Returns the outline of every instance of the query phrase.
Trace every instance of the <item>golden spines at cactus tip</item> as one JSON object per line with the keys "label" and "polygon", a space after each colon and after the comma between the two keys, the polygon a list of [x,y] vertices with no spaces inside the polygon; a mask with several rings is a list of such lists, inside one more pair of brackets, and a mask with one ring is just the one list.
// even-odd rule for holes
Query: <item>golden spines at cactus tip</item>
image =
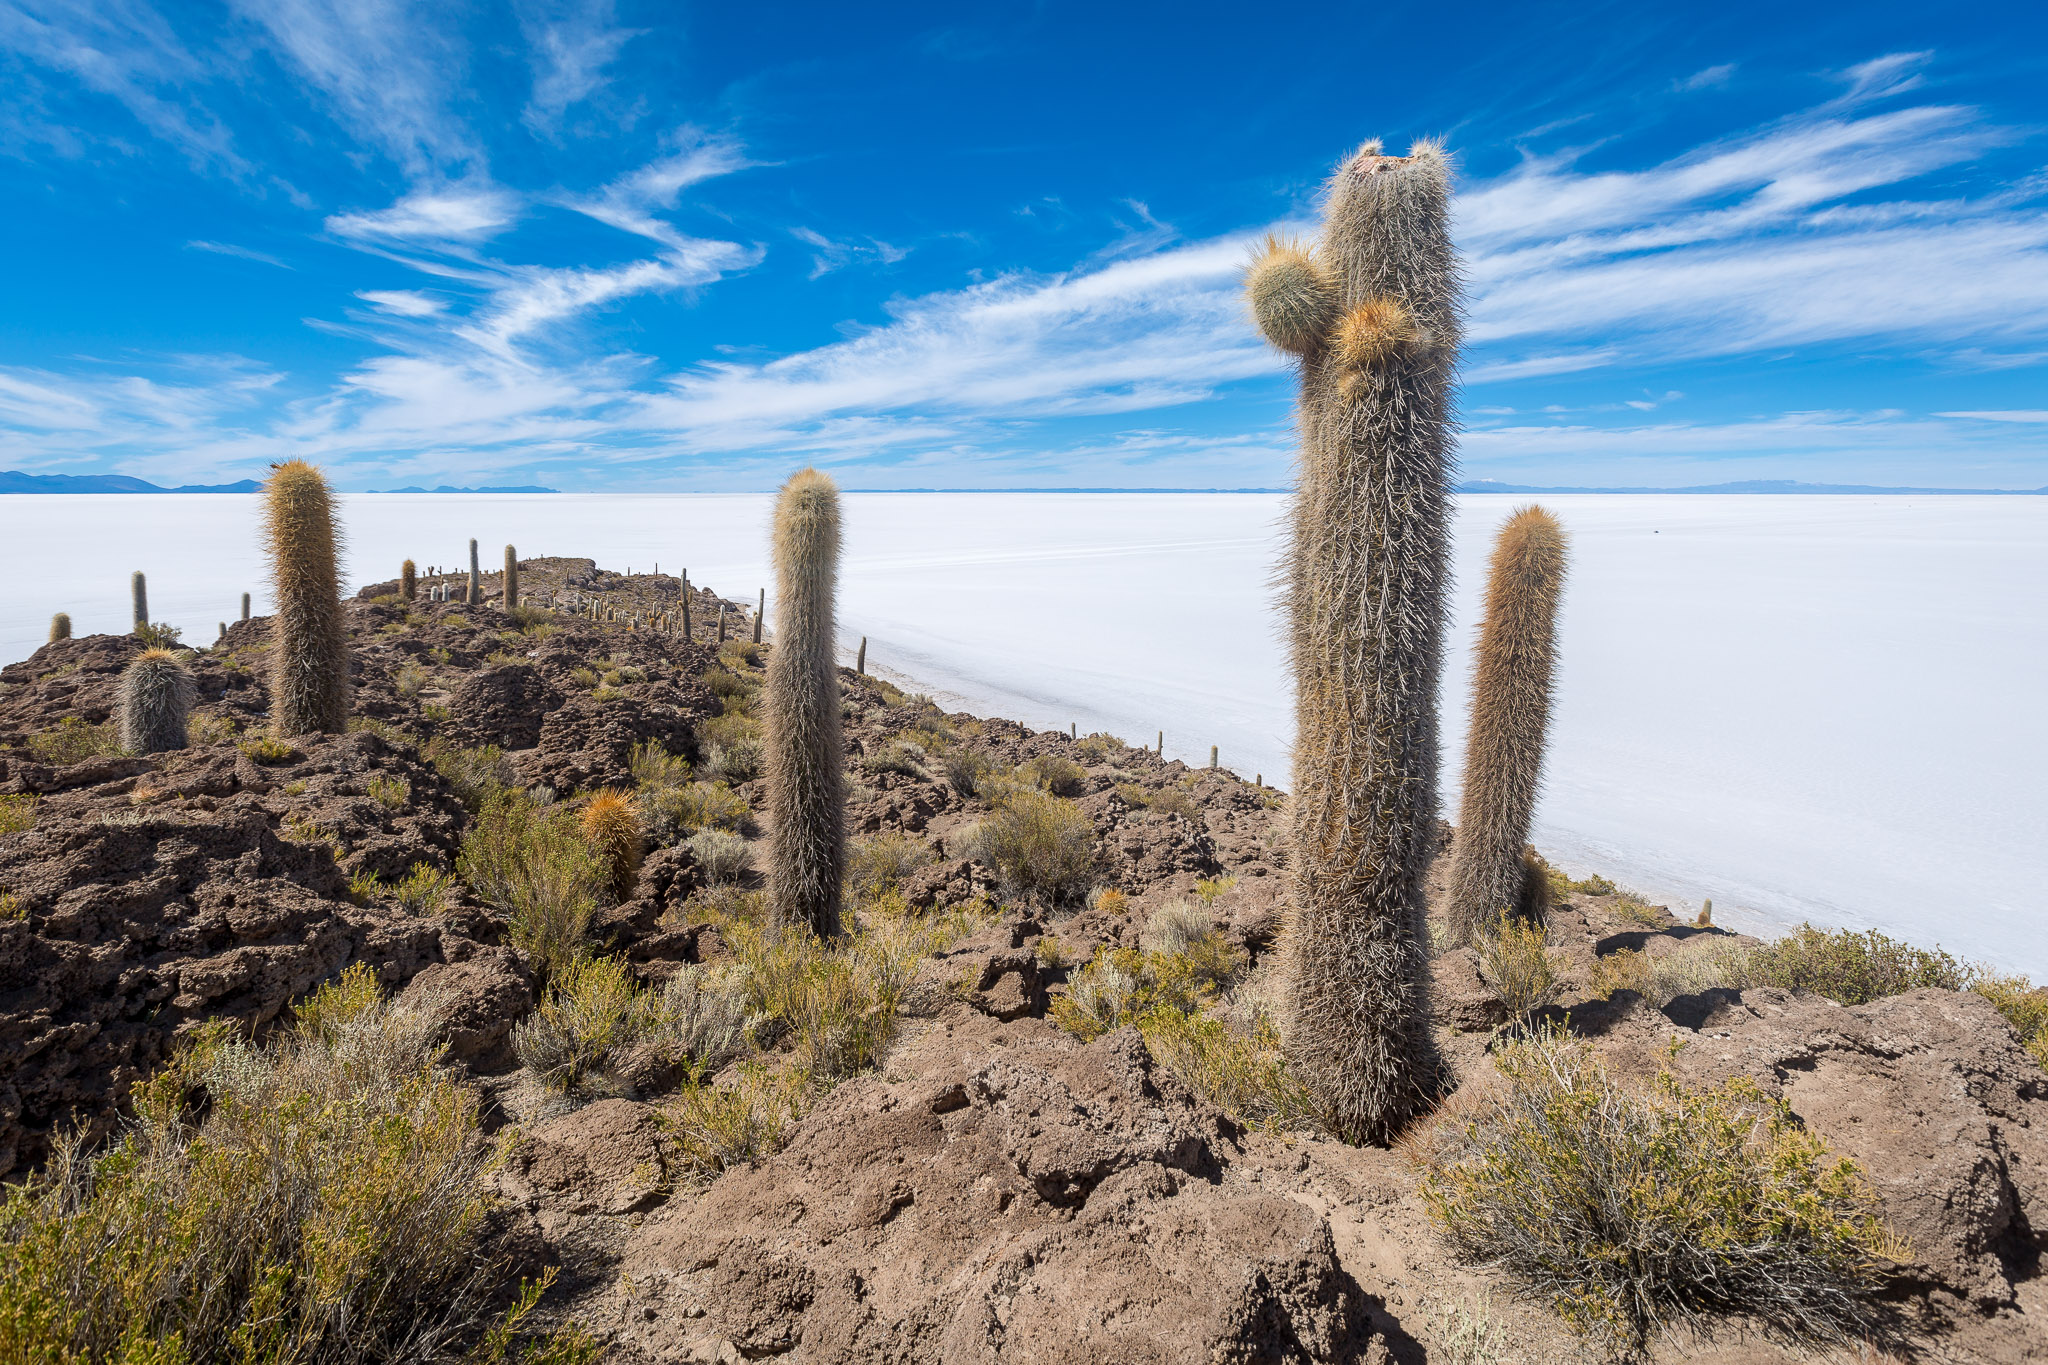
{"label": "golden spines at cactus tip", "polygon": [[613,789],[605,789],[594,795],[580,817],[582,832],[604,871],[608,890],[617,901],[631,899],[643,855],[644,845],[640,814],[632,796]]}
{"label": "golden spines at cactus tip", "polygon": [[1245,270],[1244,287],[1253,316],[1264,337],[1279,349],[1303,356],[1324,342],[1338,308],[1338,293],[1335,281],[1315,259],[1310,249],[1300,242],[1269,234]]}

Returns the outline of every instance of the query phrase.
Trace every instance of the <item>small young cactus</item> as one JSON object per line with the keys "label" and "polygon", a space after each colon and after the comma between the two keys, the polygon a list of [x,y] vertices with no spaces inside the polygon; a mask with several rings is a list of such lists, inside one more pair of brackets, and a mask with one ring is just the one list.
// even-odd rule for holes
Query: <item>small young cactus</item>
{"label": "small young cactus", "polygon": [[132,573],[131,579],[132,625],[138,629],[149,624],[146,578],[142,571],[138,570]]}
{"label": "small young cactus", "polygon": [[57,612],[52,617],[49,633],[49,642],[72,639],[72,625],[70,616],[64,612]]}
{"label": "small young cactus", "polygon": [[504,572],[503,599],[504,609],[509,612],[519,604],[519,565],[515,547],[508,544],[504,550]]}
{"label": "small young cactus", "polygon": [[844,868],[844,761],[841,739],[841,699],[835,659],[835,598],[841,539],[839,493],[830,477],[811,467],[794,474],[779,492],[774,512],[773,553],[778,589],[778,635],[763,694],[769,819],[768,901],[771,914],[784,925],[803,925],[822,938],[836,937],[841,931],[841,899]]}
{"label": "small young cactus", "polygon": [[346,729],[348,685],[347,640],[338,589],[338,539],[328,485],[318,468],[300,459],[277,465],[265,486],[265,522],[274,583],[271,664],[272,728],[284,737],[313,732],[340,733]]}
{"label": "small young cactus", "polygon": [[1460,946],[1506,915],[1532,913],[1524,851],[1540,783],[1552,697],[1556,619],[1566,566],[1566,539],[1555,517],[1538,506],[1519,509],[1500,529],[1491,561],[1484,616],[1476,654],[1462,798],[1445,902],[1450,942]]}
{"label": "small young cactus", "polygon": [[643,856],[643,836],[639,812],[631,795],[606,788],[597,793],[585,808],[581,818],[582,831],[605,873],[608,890],[614,899],[621,902],[631,898]]}
{"label": "small young cactus", "polygon": [[119,687],[120,736],[123,748],[131,754],[145,755],[188,747],[188,716],[197,691],[192,675],[174,651],[148,648],[135,657],[121,675]]}
{"label": "small young cactus", "polygon": [[402,562],[399,594],[402,601],[411,602],[415,600],[417,591],[416,572],[414,561],[407,559]]}
{"label": "small young cactus", "polygon": [[225,621],[218,622],[218,636],[223,637],[227,634],[228,626]]}

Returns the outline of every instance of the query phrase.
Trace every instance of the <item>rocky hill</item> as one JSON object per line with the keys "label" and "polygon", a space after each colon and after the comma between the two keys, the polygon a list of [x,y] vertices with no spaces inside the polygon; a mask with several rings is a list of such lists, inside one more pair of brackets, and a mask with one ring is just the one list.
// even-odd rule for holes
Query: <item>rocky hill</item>
{"label": "rocky hill", "polygon": [[[109,635],[55,642],[0,672],[0,789],[14,815],[0,851],[0,1175],[35,1171],[71,1124],[114,1134],[130,1090],[210,1018],[262,1036],[309,990],[362,963],[398,998],[433,1001],[449,1064],[477,1089],[504,1156],[489,1175],[510,1256],[559,1271],[541,1314],[584,1327],[615,1361],[1541,1361],[1582,1359],[1586,1348],[1539,1297],[1450,1254],[1424,1206],[1425,1131],[1395,1151],[1348,1147],[1282,1115],[1248,1108],[1115,1012],[1077,1027],[1077,983],[1093,964],[1156,951],[1163,912],[1197,906],[1220,967],[1203,1009],[1235,1026],[1258,1016],[1284,923],[1285,797],[1222,770],[1192,770],[1137,747],[957,714],[843,668],[849,831],[873,859],[893,860],[863,915],[938,923],[890,990],[872,1063],[810,1071],[767,1137],[713,1159],[679,1099],[753,1082],[802,1044],[798,1025],[755,1027],[745,1056],[623,1053],[574,1084],[548,1083],[514,1034],[563,978],[521,941],[511,915],[454,873],[482,818],[478,789],[520,789],[567,811],[601,788],[637,793],[648,851],[584,929],[588,952],[618,960],[648,993],[756,958],[745,896],[757,883],[761,782],[749,768],[745,703],[762,667],[746,605],[695,590],[685,638],[676,579],[607,573],[587,559],[523,563],[528,609],[395,599],[395,584],[374,584],[347,605],[355,722],[349,734],[264,742],[266,621],[241,622],[190,660],[200,694],[191,748],[146,759],[119,755],[110,734],[117,676],[141,644]],[[1802,991],[1700,987],[1652,969],[1733,937],[1595,883],[1561,887],[1549,914],[1551,983],[1536,1015],[1591,1041],[1615,1076],[1706,1085],[1744,1076],[1862,1168],[1909,1252],[1886,1273],[1890,1349],[1912,1358],[2019,1361],[2047,1357],[2035,1224],[2048,1221],[2048,1078],[1984,995],[1924,988],[1849,1007]],[[1439,1039],[1460,1086],[1434,1124],[1455,1122],[1493,1082],[1489,1053],[1520,1027],[1495,971],[1462,948],[1436,957]],[[986,831],[1002,793],[1021,781],[1083,821],[1081,881],[1023,886]],[[1655,1358],[1758,1363],[1798,1356],[1733,1320],[1713,1339],[1664,1336]],[[723,818],[660,815],[712,799],[735,802]]]}

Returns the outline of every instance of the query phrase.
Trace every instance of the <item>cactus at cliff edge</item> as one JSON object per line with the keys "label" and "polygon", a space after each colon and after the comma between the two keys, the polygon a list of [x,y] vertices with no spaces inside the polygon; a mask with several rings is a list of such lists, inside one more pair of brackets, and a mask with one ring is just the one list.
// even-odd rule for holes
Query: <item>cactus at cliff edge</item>
{"label": "cactus at cliff edge", "polygon": [[519,604],[519,564],[515,547],[509,544],[504,547],[503,596],[503,607],[508,612]]}
{"label": "cactus at cliff edge", "polygon": [[1453,943],[1469,943],[1476,931],[1530,907],[1530,887],[1524,850],[1540,781],[1551,707],[1556,616],[1566,568],[1566,536],[1554,516],[1538,506],[1519,509],[1501,528],[1491,559],[1484,617],[1476,652],[1462,796],[1448,882],[1447,917]]}
{"label": "cactus at cliff edge", "polygon": [[768,896],[771,912],[784,924],[805,924],[823,938],[839,934],[844,850],[840,693],[835,658],[835,594],[841,536],[839,494],[832,479],[811,467],[792,476],[779,493],[774,516],[772,547],[778,592],[778,635],[768,666],[765,690],[766,770],[770,816]]}
{"label": "cactus at cliff edge", "polygon": [[1321,235],[1312,246],[1269,239],[1245,277],[1254,318],[1269,341],[1297,357],[1301,450],[1285,565],[1290,649],[1296,684],[1291,927],[1285,957],[1290,1060],[1335,1131],[1354,1141],[1385,1142],[1440,1094],[1444,1077],[1431,1032],[1424,881],[1436,840],[1437,690],[1443,629],[1451,391],[1460,340],[1459,272],[1449,233],[1450,166],[1437,143],[1419,143],[1406,158],[1387,156],[1371,141],[1339,165],[1327,189]]}
{"label": "cactus at cliff edge", "polygon": [[271,727],[281,737],[313,732],[340,733],[346,728],[348,669],[343,611],[338,595],[338,540],[330,491],[320,469],[299,459],[276,465],[264,489],[264,520],[273,581],[271,672]]}
{"label": "cactus at cliff edge", "polygon": [[149,623],[146,577],[142,571],[138,570],[131,574],[132,625],[139,629]]}
{"label": "cactus at cliff edge", "polygon": [[402,562],[400,578],[400,597],[402,601],[411,602],[415,600],[417,589],[417,575],[414,561],[407,559]]}
{"label": "cactus at cliff edge", "polygon": [[251,594],[244,591],[241,595],[240,614],[240,621],[246,621],[250,619],[251,611]]}
{"label": "cactus at cliff edge", "polygon": [[72,622],[67,612],[57,612],[52,616],[49,632],[49,642],[72,639]]}
{"label": "cactus at cliff edge", "polygon": [[130,754],[145,755],[188,747],[188,718],[197,691],[193,677],[174,651],[154,648],[140,652],[125,669],[119,681],[118,700],[121,745]]}

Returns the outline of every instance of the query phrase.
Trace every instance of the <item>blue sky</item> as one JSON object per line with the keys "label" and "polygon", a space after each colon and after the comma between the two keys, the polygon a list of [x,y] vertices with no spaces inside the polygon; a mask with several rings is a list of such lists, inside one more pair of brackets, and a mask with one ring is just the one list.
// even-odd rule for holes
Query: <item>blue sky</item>
{"label": "blue sky", "polygon": [[802,461],[831,467],[847,487],[1262,486],[1288,481],[1290,380],[1245,321],[1236,281],[1251,238],[1312,217],[1322,176],[1358,140],[1446,135],[1460,162],[1459,228],[1472,285],[1462,473],[1518,482],[1677,485],[1751,477],[1982,487],[2048,485],[2048,9],[2038,6],[1485,6],[795,5],[237,0],[227,4],[0,0],[0,467],[208,483],[256,474],[287,455],[323,462],[343,487],[536,482],[571,490],[765,489]]}

